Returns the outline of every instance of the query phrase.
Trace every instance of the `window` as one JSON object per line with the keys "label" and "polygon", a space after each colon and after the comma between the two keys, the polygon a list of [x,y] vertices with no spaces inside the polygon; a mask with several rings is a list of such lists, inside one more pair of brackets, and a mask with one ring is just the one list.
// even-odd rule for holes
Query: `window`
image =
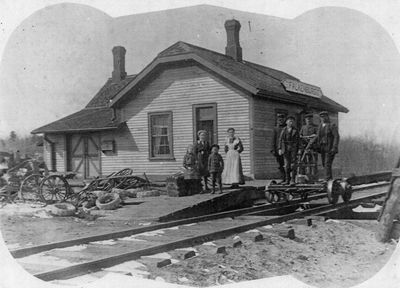
{"label": "window", "polygon": [[278,125],[278,114],[279,116],[283,113],[285,120],[288,115],[288,110],[282,109],[275,109],[275,125]]}
{"label": "window", "polygon": [[172,133],[172,112],[159,112],[155,113],[148,113],[149,131],[149,153],[150,159],[173,159]]}

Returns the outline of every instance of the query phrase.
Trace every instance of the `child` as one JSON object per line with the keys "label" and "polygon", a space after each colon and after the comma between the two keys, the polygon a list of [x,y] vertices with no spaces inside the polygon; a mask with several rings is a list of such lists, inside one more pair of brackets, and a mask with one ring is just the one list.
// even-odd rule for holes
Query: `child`
{"label": "child", "polygon": [[211,194],[215,194],[215,186],[217,180],[220,190],[220,194],[222,194],[222,187],[221,174],[224,168],[224,163],[221,155],[218,153],[219,149],[219,145],[215,144],[211,146],[211,153],[208,159],[208,171],[210,172],[212,180],[212,187],[213,189]]}
{"label": "child", "polygon": [[197,156],[198,166],[198,171],[201,178],[202,176],[204,183],[204,188],[202,192],[202,193],[206,193],[209,192],[208,185],[207,186],[209,173],[207,164],[208,158],[210,154],[210,144],[207,140],[207,131],[203,130],[199,130],[201,131],[198,131],[198,139],[194,147],[194,152]]}
{"label": "child", "polygon": [[187,149],[186,155],[184,157],[183,162],[183,166],[185,169],[184,173],[184,177],[186,189],[185,189],[188,195],[192,195],[197,190],[195,186],[199,181],[200,177],[198,171],[197,162],[197,158],[194,152],[194,149],[192,144],[190,144]]}

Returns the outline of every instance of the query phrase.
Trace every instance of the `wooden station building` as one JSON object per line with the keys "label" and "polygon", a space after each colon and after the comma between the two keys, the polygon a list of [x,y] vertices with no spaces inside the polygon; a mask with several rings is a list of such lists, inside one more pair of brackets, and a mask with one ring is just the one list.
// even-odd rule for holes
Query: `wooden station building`
{"label": "wooden station building", "polygon": [[165,176],[176,172],[182,165],[182,160],[188,145],[196,140],[196,133],[200,128],[209,131],[209,142],[223,144],[227,135],[226,130],[232,126],[243,142],[244,150],[241,154],[244,174],[257,179],[274,176],[278,170],[276,162],[270,152],[270,144],[277,113],[296,115],[298,127],[302,124],[304,111],[314,111],[316,115],[320,110],[327,110],[333,122],[338,123],[338,112],[349,112],[346,108],[325,96],[319,87],[304,83],[289,74],[242,59],[242,50],[239,43],[240,22],[228,19],[225,23],[227,38],[225,54],[220,53],[179,41],[161,52],[138,75],[128,75],[125,71],[125,48],[120,46],[113,48],[114,69],[111,77],[86,106],[80,111],[32,131],[33,134],[41,133],[45,135],[44,158],[49,168],[55,172],[75,171],[83,177],[88,178],[104,175],[128,167],[133,169],[135,174],[143,174]]}

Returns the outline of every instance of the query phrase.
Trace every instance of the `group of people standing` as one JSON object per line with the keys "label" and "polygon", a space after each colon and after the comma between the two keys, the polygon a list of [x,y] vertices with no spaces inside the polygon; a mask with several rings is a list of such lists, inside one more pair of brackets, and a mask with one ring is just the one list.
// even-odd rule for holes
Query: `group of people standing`
{"label": "group of people standing", "polygon": [[292,115],[287,117],[283,114],[277,114],[277,125],[274,129],[271,152],[276,157],[283,184],[294,184],[296,176],[298,161],[305,151],[309,155],[320,153],[322,165],[325,169],[325,176],[326,180],[332,179],[332,164],[336,154],[338,153],[339,135],[337,126],[330,122],[328,111],[323,111],[319,113],[321,121],[318,127],[313,122],[313,113],[305,114],[305,124],[301,128],[299,132],[294,125],[295,119]]}
{"label": "group of people standing", "polygon": [[[330,121],[328,112],[324,111],[319,113],[322,122],[317,127],[313,122],[313,114],[310,113],[305,115],[305,123],[299,131],[295,126],[295,119],[292,115],[287,117],[283,114],[277,114],[277,125],[274,129],[271,151],[276,158],[283,184],[291,184],[295,183],[297,166],[299,158],[304,152],[311,152],[311,155],[321,154],[322,165],[325,169],[327,180],[332,179],[332,163],[338,151],[339,136],[337,126]],[[222,193],[222,184],[231,185],[231,188],[236,188],[240,184],[245,184],[240,154],[243,150],[243,145],[241,139],[235,135],[235,129],[230,127],[227,131],[228,135],[225,140],[224,146],[224,150],[226,154],[225,162],[219,153],[220,147],[218,144],[209,145],[207,130],[200,130],[197,134],[198,138],[196,142],[188,146],[183,160],[184,174],[184,178],[190,190],[191,185],[198,185],[202,179],[202,193],[210,192],[215,193],[216,183],[219,187],[220,193]],[[211,177],[212,191],[208,188],[208,177]],[[304,155],[308,157],[310,153]]]}
{"label": "group of people standing", "polygon": [[210,145],[209,141],[207,141],[207,131],[203,130],[197,131],[198,139],[194,145],[189,145],[183,161],[183,167],[185,168],[184,177],[185,181],[197,183],[197,180],[202,178],[203,182],[203,186],[202,193],[209,192],[208,179],[211,175],[212,185],[212,189],[211,194],[215,193],[216,184],[218,183],[220,193],[222,193],[222,184],[231,185],[232,188],[236,188],[240,184],[244,184],[244,178],[241,161],[240,154],[243,150],[243,144],[239,137],[235,136],[235,129],[230,127],[227,131],[228,135],[225,140],[224,147],[226,155],[226,159],[225,164],[222,157],[219,153],[220,146],[217,144]]}

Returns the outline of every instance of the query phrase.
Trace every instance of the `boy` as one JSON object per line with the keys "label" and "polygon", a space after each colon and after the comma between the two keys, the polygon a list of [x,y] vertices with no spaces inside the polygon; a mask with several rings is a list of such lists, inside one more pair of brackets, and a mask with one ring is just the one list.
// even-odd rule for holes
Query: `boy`
{"label": "boy", "polygon": [[219,152],[219,145],[215,144],[211,146],[211,153],[208,159],[208,171],[210,172],[212,180],[212,187],[213,189],[211,194],[215,194],[215,186],[217,180],[220,190],[220,194],[222,194],[222,187],[221,174],[224,168],[224,163],[222,157],[218,152]]}
{"label": "boy", "polygon": [[279,147],[279,155],[283,155],[285,164],[285,168],[286,178],[285,184],[295,184],[296,168],[296,164],[297,156],[299,145],[299,134],[297,129],[293,126],[295,119],[293,116],[288,116],[286,122],[286,127],[282,131],[280,136]]}

